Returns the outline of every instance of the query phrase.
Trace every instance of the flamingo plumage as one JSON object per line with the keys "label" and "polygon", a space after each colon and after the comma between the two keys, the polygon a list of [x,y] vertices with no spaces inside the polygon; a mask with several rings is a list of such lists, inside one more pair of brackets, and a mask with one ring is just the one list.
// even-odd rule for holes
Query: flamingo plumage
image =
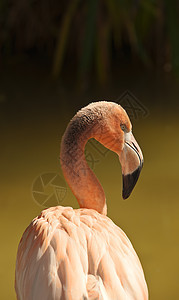
{"label": "flamingo plumage", "polygon": [[130,194],[138,179],[143,162],[142,152],[131,131],[131,123],[124,109],[119,105],[112,102],[101,101],[90,104],[78,112],[70,122],[65,132],[62,140],[60,158],[62,168],[65,178],[78,201],[80,209],[58,206],[43,210],[39,216],[34,219],[25,231],[22,237],[18,248],[15,277],[15,288],[18,300],[98,300],[148,300],[147,286],[140,261],[131,243],[123,231],[107,217],[107,206],[104,191],[98,180],[86,162],[84,153],[85,145],[88,139],[94,138],[111,150],[117,153],[122,167],[123,181],[123,198],[127,198]]}

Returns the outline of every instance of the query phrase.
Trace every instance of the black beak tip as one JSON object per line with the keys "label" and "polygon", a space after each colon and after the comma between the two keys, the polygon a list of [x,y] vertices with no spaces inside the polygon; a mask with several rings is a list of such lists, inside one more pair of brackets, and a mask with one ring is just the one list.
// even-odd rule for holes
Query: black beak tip
{"label": "black beak tip", "polygon": [[142,167],[142,165],[138,167],[133,173],[125,175],[123,175],[123,191],[122,193],[123,199],[127,199],[130,195],[134,187],[135,186],[140,174]]}

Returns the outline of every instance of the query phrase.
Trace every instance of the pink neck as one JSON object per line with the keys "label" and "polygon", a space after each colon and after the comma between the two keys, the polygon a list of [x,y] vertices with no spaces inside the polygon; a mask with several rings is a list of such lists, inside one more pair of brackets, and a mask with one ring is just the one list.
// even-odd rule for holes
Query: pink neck
{"label": "pink neck", "polygon": [[75,142],[70,148],[65,147],[63,144],[61,148],[61,157],[60,155],[62,169],[66,180],[76,198],[77,198],[80,208],[86,208],[93,209],[97,211],[102,214],[106,214],[107,212],[105,196],[103,189],[95,175],[89,167],[85,159],[84,150],[85,145],[83,145],[80,150]]}
{"label": "pink neck", "polygon": [[107,215],[107,209],[105,195],[103,189],[95,175],[89,167],[85,159],[84,151],[86,142],[92,137],[98,139],[99,132],[98,131],[99,127],[94,119],[92,120],[87,117],[82,115],[80,118],[77,114],[72,120],[68,126],[63,137],[61,145],[61,152],[60,156],[62,171],[63,169],[64,176],[68,184],[76,198],[81,208],[86,208],[93,209],[97,211],[102,214]]}

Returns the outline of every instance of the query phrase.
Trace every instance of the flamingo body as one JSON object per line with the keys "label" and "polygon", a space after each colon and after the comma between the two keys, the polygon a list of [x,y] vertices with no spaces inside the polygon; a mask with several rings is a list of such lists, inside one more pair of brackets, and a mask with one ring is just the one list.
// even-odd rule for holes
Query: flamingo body
{"label": "flamingo body", "polygon": [[112,222],[108,217],[103,215],[92,209],[80,209],[74,210],[69,207],[64,207],[58,206],[42,211],[41,215],[33,220],[24,233],[19,245],[16,269],[16,292],[18,296],[18,300],[24,299],[29,300],[43,299],[44,300],[65,300],[96,299],[112,300],[116,299],[125,300],[147,300],[147,289],[141,265],[131,243],[123,231]]}

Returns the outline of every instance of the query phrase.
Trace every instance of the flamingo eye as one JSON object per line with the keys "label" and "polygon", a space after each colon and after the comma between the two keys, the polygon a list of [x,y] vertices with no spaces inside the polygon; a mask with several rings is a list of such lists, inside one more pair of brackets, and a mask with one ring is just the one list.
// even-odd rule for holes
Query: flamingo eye
{"label": "flamingo eye", "polygon": [[126,132],[127,130],[126,125],[125,124],[121,124],[120,126],[122,130],[122,131]]}

